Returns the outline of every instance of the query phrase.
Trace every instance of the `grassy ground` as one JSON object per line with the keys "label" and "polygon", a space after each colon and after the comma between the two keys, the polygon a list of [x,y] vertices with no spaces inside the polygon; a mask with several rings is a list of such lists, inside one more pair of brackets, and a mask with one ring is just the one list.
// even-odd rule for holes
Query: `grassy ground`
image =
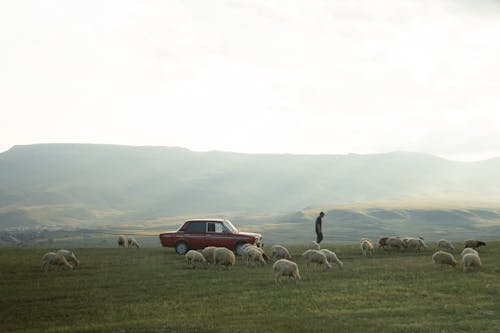
{"label": "grassy ground", "polygon": [[41,257],[47,249],[0,249],[0,332],[315,332],[500,332],[500,241],[480,249],[484,268],[478,273],[464,273],[462,268],[438,267],[431,263],[432,249],[419,253],[385,253],[381,250],[372,258],[362,257],[356,245],[334,246],[324,243],[324,247],[336,251],[345,264],[343,270],[335,269],[324,271],[307,268],[300,257],[304,246],[288,246],[301,270],[302,280],[297,284],[286,280],[279,288],[275,285],[271,265],[254,268],[245,267],[240,260],[231,270],[187,269],[183,256],[177,255],[170,249],[151,248],[147,249],[75,249],[82,265],[72,271],[52,270],[47,273],[41,272]]}

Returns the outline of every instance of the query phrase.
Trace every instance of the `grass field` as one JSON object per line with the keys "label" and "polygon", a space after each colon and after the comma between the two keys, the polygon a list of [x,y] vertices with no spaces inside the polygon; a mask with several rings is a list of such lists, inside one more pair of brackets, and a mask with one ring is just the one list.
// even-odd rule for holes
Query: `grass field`
{"label": "grass field", "polygon": [[[361,257],[358,245],[322,246],[335,251],[344,262],[344,270],[334,268],[328,271],[307,268],[300,257],[305,246],[288,246],[301,271],[302,280],[298,284],[285,280],[281,286],[275,286],[271,265],[253,268],[244,266],[239,258],[232,270],[190,269],[186,267],[183,256],[177,255],[170,249],[153,248],[137,249],[94,249],[90,248],[74,249],[82,264],[72,271],[57,269],[45,273],[41,271],[41,257],[48,249],[0,249],[0,332],[351,332],[500,332],[500,242],[489,242],[487,247],[481,249],[482,271],[474,273],[464,273],[461,266],[456,268],[435,266],[431,262],[432,249],[419,253],[386,253],[380,251],[372,258]],[[459,260],[459,250],[454,255]]]}

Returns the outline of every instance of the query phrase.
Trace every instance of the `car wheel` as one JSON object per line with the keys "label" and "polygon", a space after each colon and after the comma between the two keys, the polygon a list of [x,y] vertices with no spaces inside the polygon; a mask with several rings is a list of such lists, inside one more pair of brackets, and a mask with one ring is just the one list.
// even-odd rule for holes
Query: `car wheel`
{"label": "car wheel", "polygon": [[241,256],[243,255],[243,250],[242,248],[245,243],[240,242],[235,245],[235,251],[236,255]]}
{"label": "car wheel", "polygon": [[188,245],[184,242],[178,242],[177,244],[176,242],[175,249],[176,253],[183,255],[188,251]]}

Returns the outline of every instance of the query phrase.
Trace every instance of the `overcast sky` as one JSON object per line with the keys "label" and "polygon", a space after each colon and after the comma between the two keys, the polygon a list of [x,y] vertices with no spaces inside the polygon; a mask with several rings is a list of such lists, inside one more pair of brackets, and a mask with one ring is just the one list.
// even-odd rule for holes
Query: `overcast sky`
{"label": "overcast sky", "polygon": [[379,153],[397,150],[425,152],[456,160],[477,160],[500,155],[500,1],[374,0],[284,0],[80,1],[16,1],[0,1],[0,152],[18,144],[61,142],[107,143],[132,145],[180,146],[195,150],[217,150],[253,153],[297,153],[314,154]]}

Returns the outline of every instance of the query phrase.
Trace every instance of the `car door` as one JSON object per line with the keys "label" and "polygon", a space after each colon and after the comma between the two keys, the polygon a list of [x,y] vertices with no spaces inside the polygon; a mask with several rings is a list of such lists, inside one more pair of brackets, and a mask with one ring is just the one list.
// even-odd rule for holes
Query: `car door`
{"label": "car door", "polygon": [[207,246],[211,246],[226,247],[231,249],[233,245],[232,239],[230,233],[229,235],[221,222],[213,221],[209,221],[211,222],[207,222],[207,232],[205,237]]}
{"label": "car door", "polygon": [[194,249],[199,249],[205,247],[205,235],[207,226],[205,221],[191,221],[184,231],[184,239],[188,244],[189,248]]}

